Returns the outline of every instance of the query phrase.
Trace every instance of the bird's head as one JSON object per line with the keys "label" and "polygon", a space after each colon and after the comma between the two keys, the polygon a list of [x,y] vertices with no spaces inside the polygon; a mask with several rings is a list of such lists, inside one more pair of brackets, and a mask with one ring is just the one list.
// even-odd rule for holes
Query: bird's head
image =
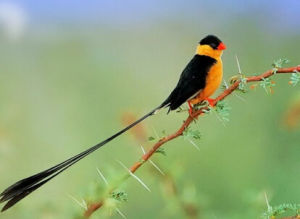
{"label": "bird's head", "polygon": [[216,36],[212,35],[208,35],[200,41],[197,47],[196,54],[200,55],[204,55],[209,56],[216,59],[221,57],[223,50],[227,49],[226,48],[225,44],[218,38]]}

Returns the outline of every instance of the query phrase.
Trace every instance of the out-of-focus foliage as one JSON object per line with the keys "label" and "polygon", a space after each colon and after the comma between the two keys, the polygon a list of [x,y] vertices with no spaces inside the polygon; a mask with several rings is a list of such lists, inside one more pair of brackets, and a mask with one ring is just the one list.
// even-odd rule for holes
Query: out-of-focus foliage
{"label": "out-of-focus foliage", "polygon": [[285,204],[285,203],[280,205],[272,207],[273,206],[268,206],[268,210],[263,215],[266,219],[273,218],[275,218],[281,216],[289,211],[294,215],[299,215],[300,204]]}

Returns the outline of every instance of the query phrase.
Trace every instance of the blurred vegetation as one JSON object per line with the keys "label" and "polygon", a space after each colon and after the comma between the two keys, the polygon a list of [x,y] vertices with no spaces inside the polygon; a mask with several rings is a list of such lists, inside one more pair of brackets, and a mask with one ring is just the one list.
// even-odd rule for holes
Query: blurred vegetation
{"label": "blurred vegetation", "polygon": [[[289,58],[291,66],[299,64],[299,32],[273,35],[246,19],[243,24],[233,21],[224,27],[210,28],[178,22],[120,28],[105,26],[63,26],[59,28],[32,28],[20,41],[13,43],[1,38],[0,65],[0,161],[1,189],[20,179],[57,163],[109,136],[124,126],[124,113],[129,112],[138,117],[160,104],[173,88],[183,68],[192,56],[197,42],[208,32],[218,34],[228,47],[223,56],[225,80],[238,73],[235,56],[239,57],[242,73],[248,75],[259,73],[272,68],[273,61],[283,57]],[[299,174],[300,135],[298,125],[290,122],[300,117],[289,113],[290,107],[300,105],[299,85],[289,86],[290,76],[278,75],[274,80],[276,84],[273,94],[267,94],[260,85],[241,95],[246,102],[232,95],[226,101],[230,108],[229,120],[224,127],[213,112],[200,118],[193,128],[202,134],[198,141],[199,151],[183,138],[171,142],[164,146],[167,156],[154,155],[153,161],[167,174],[162,176],[148,164],[136,173],[151,189],[151,194],[131,178],[120,188],[126,191],[128,201],[117,206],[129,218],[260,218],[267,209],[264,193],[268,195],[270,204],[275,206],[284,203],[300,203]],[[82,214],[82,209],[69,196],[79,199],[97,199],[96,186],[105,187],[104,182],[98,177],[97,166],[110,181],[126,172],[115,160],[119,160],[129,167],[142,155],[140,144],[147,148],[151,146],[147,138],[161,132],[172,133],[181,123],[187,114],[163,111],[143,123],[144,142],[137,141],[132,133],[124,135],[79,163],[12,209],[0,215],[0,218],[57,218],[71,218]],[[107,217],[120,218],[118,214],[105,208],[94,214],[93,218]]]}

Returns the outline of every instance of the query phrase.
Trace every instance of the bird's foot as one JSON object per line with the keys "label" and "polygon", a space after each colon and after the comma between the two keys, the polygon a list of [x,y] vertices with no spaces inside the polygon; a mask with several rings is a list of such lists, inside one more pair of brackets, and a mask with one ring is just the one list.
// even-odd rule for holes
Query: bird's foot
{"label": "bird's foot", "polygon": [[189,109],[188,111],[190,116],[193,117],[192,115],[193,113],[193,107],[191,103],[189,102],[191,101],[187,101]]}
{"label": "bird's foot", "polygon": [[215,103],[215,99],[210,98],[206,98],[205,101],[207,101],[209,106],[214,107],[215,105],[214,101]]}

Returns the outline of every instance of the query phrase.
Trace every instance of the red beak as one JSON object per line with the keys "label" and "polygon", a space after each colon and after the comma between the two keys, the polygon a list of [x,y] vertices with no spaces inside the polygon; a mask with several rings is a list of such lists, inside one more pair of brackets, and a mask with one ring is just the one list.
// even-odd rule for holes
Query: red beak
{"label": "red beak", "polygon": [[225,50],[226,48],[226,46],[222,41],[217,48],[219,50]]}

